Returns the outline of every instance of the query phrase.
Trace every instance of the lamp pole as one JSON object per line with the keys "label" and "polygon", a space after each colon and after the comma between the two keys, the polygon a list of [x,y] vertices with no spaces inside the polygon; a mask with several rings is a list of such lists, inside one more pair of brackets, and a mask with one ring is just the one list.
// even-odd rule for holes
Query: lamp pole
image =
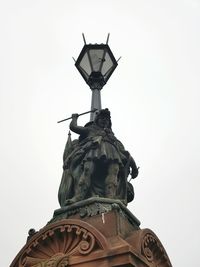
{"label": "lamp pole", "polygon": [[[100,90],[102,89],[92,89],[92,95],[91,106],[91,110],[97,109],[97,111],[101,110],[102,106],[101,105],[101,94]],[[90,121],[94,121],[95,117],[95,112],[92,112],[90,115]]]}

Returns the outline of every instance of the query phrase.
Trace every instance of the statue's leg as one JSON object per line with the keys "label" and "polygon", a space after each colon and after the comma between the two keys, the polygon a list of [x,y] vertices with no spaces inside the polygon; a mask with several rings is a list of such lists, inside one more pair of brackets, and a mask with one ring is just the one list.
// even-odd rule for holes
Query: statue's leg
{"label": "statue's leg", "polygon": [[75,194],[73,198],[66,201],[66,205],[72,203],[79,201],[84,200],[90,187],[91,183],[91,176],[94,170],[94,163],[91,161],[87,161],[84,163],[83,170],[82,175],[81,175],[79,180],[75,186]]}
{"label": "statue's leg", "polygon": [[116,196],[117,186],[117,182],[119,169],[119,165],[116,163],[110,163],[108,167],[108,173],[105,179],[105,197],[110,198],[115,198]]}
{"label": "statue's leg", "polygon": [[83,200],[86,196],[91,185],[91,177],[94,170],[94,163],[91,161],[86,161],[84,164],[83,172],[80,178],[78,185],[77,184],[76,196],[77,197],[81,200]]}

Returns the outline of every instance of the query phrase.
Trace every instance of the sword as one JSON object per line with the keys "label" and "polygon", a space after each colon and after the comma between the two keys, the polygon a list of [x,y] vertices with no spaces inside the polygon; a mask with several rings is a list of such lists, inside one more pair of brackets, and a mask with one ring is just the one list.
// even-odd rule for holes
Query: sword
{"label": "sword", "polygon": [[[99,109],[95,108],[89,111],[78,114],[78,117],[89,113],[92,113],[98,110]],[[70,119],[72,119],[72,117],[68,117],[68,118],[58,121],[57,123],[60,123]]]}

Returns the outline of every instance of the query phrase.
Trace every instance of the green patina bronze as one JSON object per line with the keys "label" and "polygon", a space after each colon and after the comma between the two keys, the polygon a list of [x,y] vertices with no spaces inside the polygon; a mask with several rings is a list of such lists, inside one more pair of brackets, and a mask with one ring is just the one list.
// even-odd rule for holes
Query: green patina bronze
{"label": "green patina bronze", "polygon": [[80,135],[79,138],[72,141],[70,135],[65,148],[63,159],[63,173],[58,195],[59,201],[61,207],[96,196],[105,198],[121,200],[125,205],[129,202],[133,200],[134,196],[133,186],[126,180],[130,173],[133,179],[138,176],[138,169],[133,158],[120,141],[115,136],[111,128],[112,125],[110,115],[110,111],[107,109],[102,109],[97,114],[94,121],[88,123],[83,127],[77,125],[78,114],[72,114],[72,120],[70,124],[70,130]]}

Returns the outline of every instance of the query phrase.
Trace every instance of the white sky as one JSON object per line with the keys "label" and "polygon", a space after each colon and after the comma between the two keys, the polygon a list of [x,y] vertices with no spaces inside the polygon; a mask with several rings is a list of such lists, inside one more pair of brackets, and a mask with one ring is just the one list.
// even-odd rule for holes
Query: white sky
{"label": "white sky", "polygon": [[[137,0],[103,0],[99,1],[79,0],[47,0],[0,0],[0,117],[1,129],[0,133],[1,221],[0,234],[1,238],[0,257],[1,266],[8,266],[25,243],[28,230],[33,227],[38,230],[43,227],[52,216],[55,209],[59,208],[57,194],[62,172],[62,155],[68,132],[68,123],[57,124],[56,122],[74,113],[80,113],[90,109],[91,92],[74,66],[72,56],[77,58],[83,46],[81,33],[84,32],[88,43],[101,43],[106,41],[107,33],[111,33],[109,44],[116,58],[122,57],[117,68],[102,92],[102,104],[111,110],[113,131],[131,153],[140,167],[139,177],[133,182],[136,194],[135,201],[128,207],[141,222],[141,228],[150,228],[155,232],[163,244],[174,267],[199,267],[199,233],[198,228],[200,224],[199,206],[200,194],[199,170],[200,162],[200,128],[199,121],[200,107],[199,103],[200,67],[200,0]],[[79,119],[79,124],[83,126],[89,119],[89,115]]]}

